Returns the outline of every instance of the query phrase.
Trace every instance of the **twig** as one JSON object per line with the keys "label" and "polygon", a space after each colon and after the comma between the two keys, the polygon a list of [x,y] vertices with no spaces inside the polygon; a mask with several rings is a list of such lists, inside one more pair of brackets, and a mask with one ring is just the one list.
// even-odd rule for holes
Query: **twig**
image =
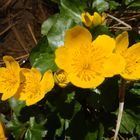
{"label": "twig", "polygon": [[117,27],[113,26],[108,28],[113,29],[111,28],[115,29],[119,29],[126,30],[130,30],[126,27]]}
{"label": "twig", "polygon": [[26,46],[22,38],[21,37],[19,32],[15,26],[13,26],[12,29],[18,41],[27,54],[28,54],[28,49],[27,51]]}
{"label": "twig", "polygon": [[42,14],[43,20],[47,19],[46,18],[46,14],[44,12],[42,5],[42,3],[39,3],[38,6],[40,10],[40,11]]}
{"label": "twig", "polygon": [[128,29],[132,30],[132,27],[128,24],[121,20],[109,14],[107,14],[107,16],[113,19],[127,27]]}
{"label": "twig", "polygon": [[37,41],[32,29],[30,24],[28,23],[27,22],[27,26],[30,32],[35,43],[36,45],[37,43]]}
{"label": "twig", "polygon": [[0,37],[2,35],[10,29],[12,28],[10,27],[12,27],[16,24],[11,24],[13,25],[10,25],[1,32],[0,33]]}
{"label": "twig", "polygon": [[124,106],[125,91],[126,81],[124,79],[121,79],[121,84],[119,90],[119,108],[117,122],[115,131],[114,140],[118,139],[117,138],[120,127],[122,117]]}
{"label": "twig", "polygon": [[2,8],[5,8],[9,6],[12,1],[13,0],[8,0],[3,6]]}

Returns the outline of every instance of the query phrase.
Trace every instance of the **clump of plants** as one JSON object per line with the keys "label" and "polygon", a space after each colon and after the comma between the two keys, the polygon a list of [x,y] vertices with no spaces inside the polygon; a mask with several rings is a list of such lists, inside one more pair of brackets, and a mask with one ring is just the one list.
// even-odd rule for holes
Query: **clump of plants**
{"label": "clump of plants", "polygon": [[[26,68],[20,67],[17,61],[16,62],[12,56],[4,56],[3,59],[5,66],[0,68],[0,85],[1,101],[8,101],[8,106],[11,110],[10,114],[5,114],[3,110],[0,115],[0,139],[4,140],[8,139],[23,140],[40,140],[44,139],[51,140],[101,140],[114,139],[112,140],[123,139],[135,140],[140,139],[140,85],[139,81],[140,77],[140,48],[139,35],[136,33],[134,41],[131,41],[131,34],[129,35],[132,29],[130,25],[108,13],[108,11],[117,10],[122,7],[130,8],[134,8],[138,7],[138,3],[134,1],[129,1],[125,0],[121,3],[111,0],[112,1],[98,0],[89,1],[79,0],[76,1],[72,0],[52,0],[59,5],[59,13],[51,16],[43,23],[41,29],[42,37],[31,53],[29,58],[32,68]],[[108,20],[114,20],[123,26],[123,28],[114,31],[110,26]]]}

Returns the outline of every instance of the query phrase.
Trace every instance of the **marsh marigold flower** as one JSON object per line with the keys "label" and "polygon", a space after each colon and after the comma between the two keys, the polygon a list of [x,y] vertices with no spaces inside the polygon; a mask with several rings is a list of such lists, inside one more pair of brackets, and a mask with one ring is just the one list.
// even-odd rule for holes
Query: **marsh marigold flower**
{"label": "marsh marigold flower", "polygon": [[45,95],[47,92],[51,91],[51,90],[54,86],[54,81],[52,72],[49,70],[45,72],[43,76],[41,74],[38,70],[34,68],[30,69],[25,69],[25,68],[21,70],[21,82],[20,87],[17,93],[18,98],[20,99],[18,100],[23,100],[25,101],[27,106],[34,104],[41,100]]}
{"label": "marsh marigold flower", "polygon": [[54,73],[54,78],[57,85],[63,88],[67,86],[69,84],[68,75],[64,70],[60,70]]}
{"label": "marsh marigold flower", "polygon": [[56,55],[55,61],[57,65],[59,68],[64,70],[68,74],[68,78],[73,85],[83,88],[94,88],[98,86],[104,81],[105,77],[110,77],[121,72],[124,67],[124,62],[123,58],[119,55],[112,53],[115,48],[115,40],[109,36],[107,35],[101,35],[97,37],[93,42],[92,40],[92,36],[89,31],[85,28],[80,26],[75,26],[75,27],[66,31],[64,42],[64,46],[57,49],[56,48],[55,57]]}
{"label": "marsh marigold flower", "polygon": [[20,75],[19,77],[20,73],[19,75],[20,71],[20,67],[18,63],[18,62],[15,61],[13,57],[9,56],[4,56],[3,59],[5,63],[6,67],[1,67],[0,70],[0,93],[2,93],[2,100],[5,100],[11,97],[17,92],[20,82]]}
{"label": "marsh marigold flower", "polygon": [[85,26],[89,27],[96,26],[100,25],[104,23],[106,18],[106,14],[104,12],[101,16],[99,13],[95,12],[93,13],[95,14],[91,15],[87,12],[83,12],[81,15],[82,19],[82,21],[85,25]]}
{"label": "marsh marigold flower", "polygon": [[4,132],[1,121],[0,123],[0,140],[7,140],[7,138],[5,136]]}
{"label": "marsh marigold flower", "polygon": [[136,80],[140,79],[140,41],[139,43],[135,43],[135,44],[128,48],[129,44],[128,34],[126,31],[122,33],[116,37],[116,47],[115,51],[117,54],[121,54],[124,58],[126,62],[125,68],[124,71],[121,72],[121,76],[125,79],[130,80]]}

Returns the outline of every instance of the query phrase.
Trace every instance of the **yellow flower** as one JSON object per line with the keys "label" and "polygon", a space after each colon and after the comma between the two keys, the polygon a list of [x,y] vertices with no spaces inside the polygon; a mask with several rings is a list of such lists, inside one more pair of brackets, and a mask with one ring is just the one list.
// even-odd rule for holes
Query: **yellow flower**
{"label": "yellow flower", "polygon": [[7,138],[5,136],[4,132],[1,121],[0,123],[0,140],[7,140]]}
{"label": "yellow flower", "polygon": [[82,21],[85,25],[85,26],[89,27],[96,26],[100,25],[104,23],[106,18],[106,14],[104,12],[101,16],[99,13],[95,12],[94,11],[93,15],[91,15],[87,12],[83,12],[81,15],[82,19]]}
{"label": "yellow flower", "polygon": [[54,77],[56,84],[57,84],[61,87],[63,88],[66,87],[69,83],[68,77],[67,73],[63,70],[60,70],[54,73]]}
{"label": "yellow flower", "polygon": [[[110,77],[121,72],[124,67],[124,63],[123,58],[119,55],[112,53],[115,47],[115,40],[112,38],[106,35],[101,35],[97,37],[94,41],[92,41],[92,37],[90,33],[86,28],[78,26],[75,26],[74,28],[67,30],[65,36],[64,45],[65,46],[57,48],[55,54],[56,56],[55,61],[57,65],[59,68],[64,70],[68,74],[68,78],[73,85],[83,88],[94,88],[98,86],[104,81],[105,77]],[[114,63],[115,61],[115,65],[114,67]]]}
{"label": "yellow flower", "polygon": [[124,32],[122,33],[116,37],[116,47],[115,51],[117,54],[121,54],[124,58],[126,62],[126,64],[125,68],[123,72],[121,72],[121,76],[125,79],[130,80],[136,80],[140,79],[140,41],[139,43],[135,43],[135,44],[128,48],[129,43],[128,34],[127,32]]}
{"label": "yellow flower", "polygon": [[6,65],[6,69],[5,67],[1,67],[0,70],[0,93],[2,93],[2,100],[5,100],[11,97],[16,93],[20,83],[20,75],[19,77],[20,73],[19,75],[20,71],[20,67],[18,63],[18,62],[15,61],[13,57],[9,56],[4,56],[3,59]]}
{"label": "yellow flower", "polygon": [[92,14],[91,16],[88,12],[84,12],[81,14],[82,22],[83,22],[85,26],[90,27],[91,27],[93,23],[92,24],[93,20]]}
{"label": "yellow flower", "polygon": [[27,106],[34,104],[41,100],[45,95],[47,92],[51,91],[51,90],[54,86],[54,81],[52,72],[50,70],[46,71],[44,75],[43,74],[43,78],[40,72],[36,69],[35,68],[29,69],[25,69],[25,68],[21,70],[21,84],[16,96],[19,96],[19,100],[23,100],[25,101]]}
{"label": "yellow flower", "polygon": [[99,13],[95,12],[94,11],[93,18],[93,26],[97,26],[102,24],[102,22],[103,24],[106,18],[106,14],[104,12],[101,16]]}

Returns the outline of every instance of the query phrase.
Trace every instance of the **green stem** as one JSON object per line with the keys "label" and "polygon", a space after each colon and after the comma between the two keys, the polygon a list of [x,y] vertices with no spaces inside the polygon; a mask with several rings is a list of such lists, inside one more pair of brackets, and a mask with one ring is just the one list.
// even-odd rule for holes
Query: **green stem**
{"label": "green stem", "polygon": [[118,139],[117,138],[120,127],[122,117],[124,106],[125,92],[126,81],[123,79],[121,79],[121,81],[119,89],[119,108],[117,122],[115,131],[114,140]]}

